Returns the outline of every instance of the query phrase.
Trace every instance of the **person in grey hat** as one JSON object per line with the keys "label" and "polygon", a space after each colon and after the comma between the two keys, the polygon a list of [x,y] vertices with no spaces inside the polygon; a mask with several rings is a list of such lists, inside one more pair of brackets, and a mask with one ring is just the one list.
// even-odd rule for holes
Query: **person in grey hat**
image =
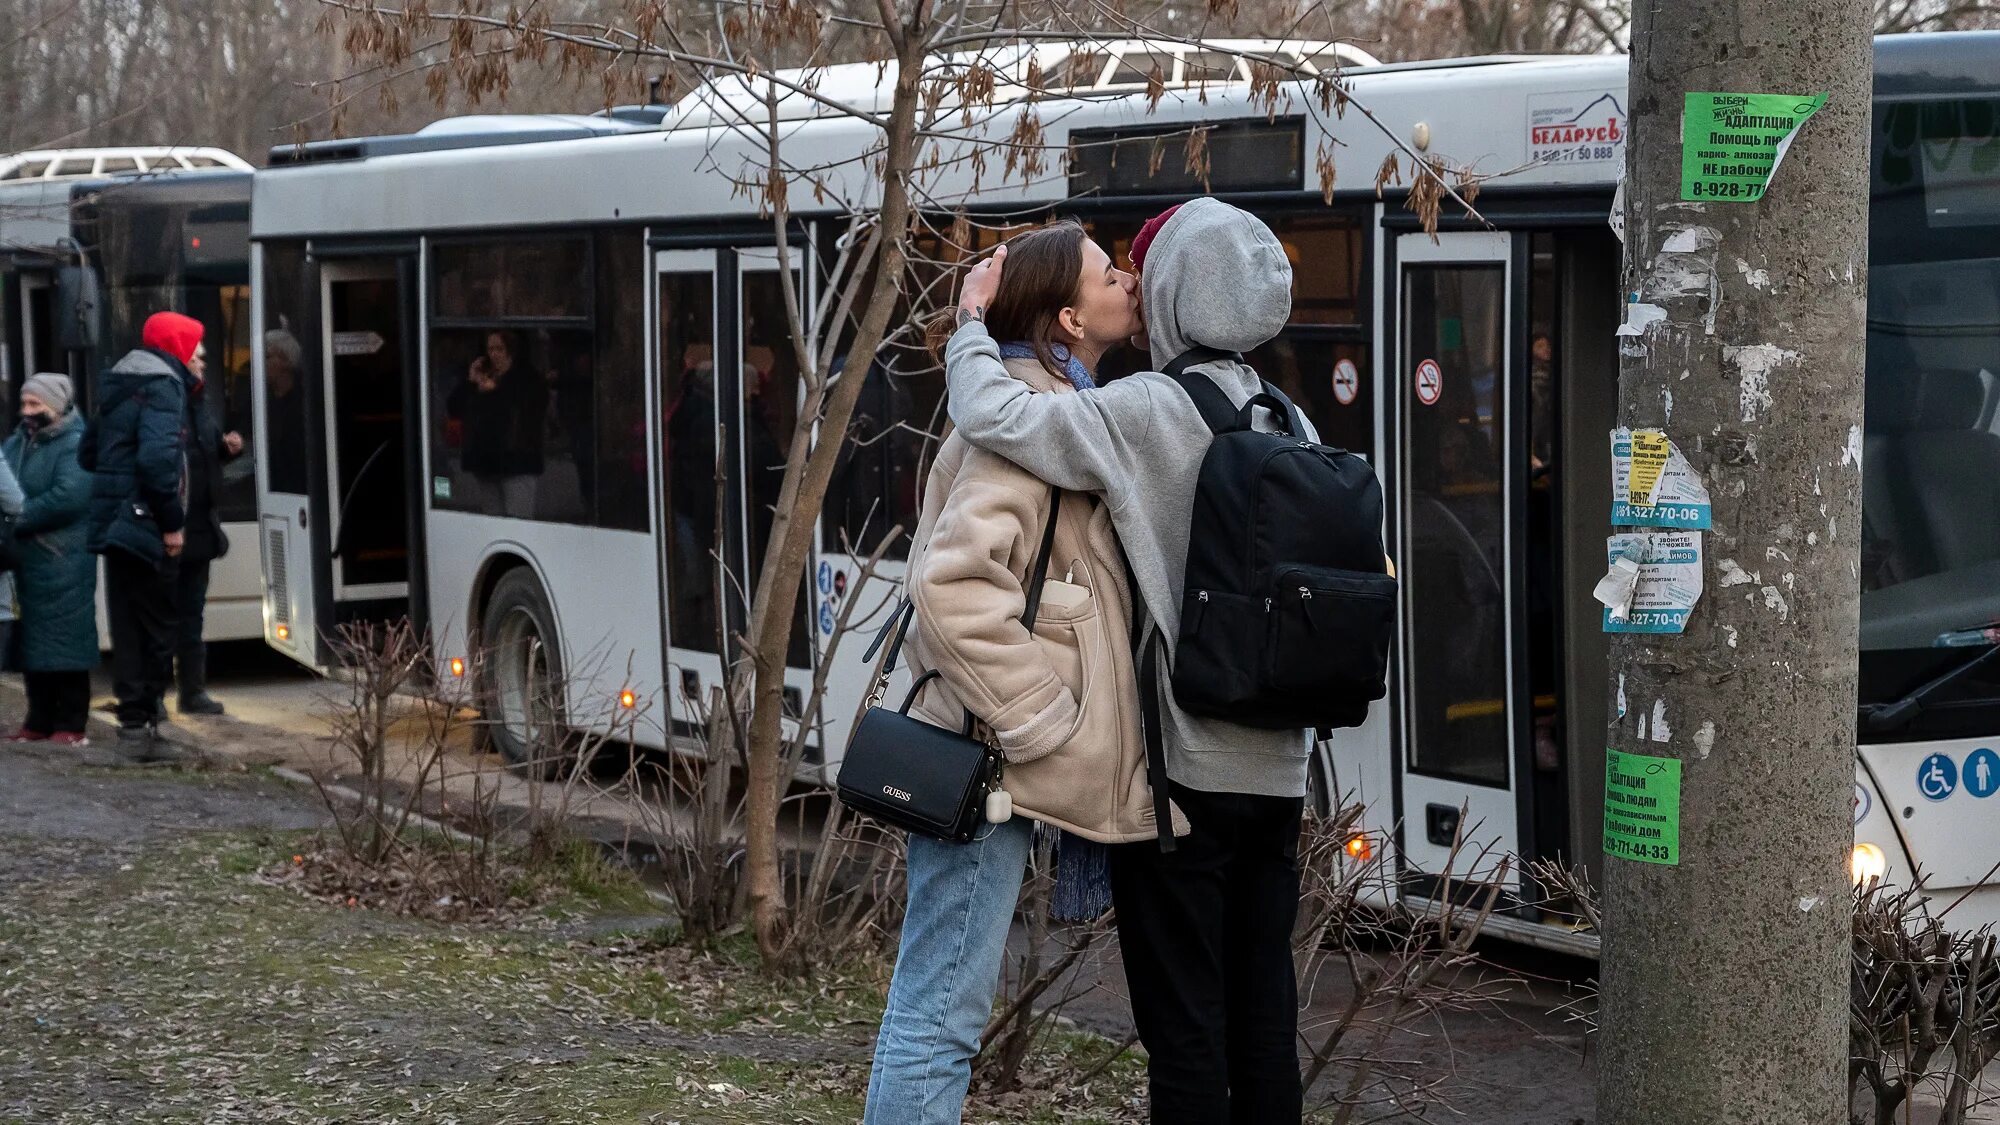
{"label": "person in grey hat", "polygon": [[88,547],[87,513],[93,477],[80,465],[77,453],[87,426],[72,406],[73,390],[67,375],[37,373],[23,384],[20,396],[21,423],[0,450],[25,495],[15,529],[19,618],[16,655],[27,686],[28,712],[22,727],[9,741],[84,746],[91,673],[99,661],[95,613],[97,564]]}

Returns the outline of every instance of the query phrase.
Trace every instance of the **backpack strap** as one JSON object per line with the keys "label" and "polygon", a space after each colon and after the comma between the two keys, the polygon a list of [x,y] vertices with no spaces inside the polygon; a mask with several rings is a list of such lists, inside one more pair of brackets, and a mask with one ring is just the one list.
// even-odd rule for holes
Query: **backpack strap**
{"label": "backpack strap", "polygon": [[1173,828],[1172,811],[1163,742],[1163,716],[1161,712],[1158,653],[1163,641],[1160,633],[1154,629],[1141,657],[1139,675],[1148,780],[1151,788],[1159,848],[1163,853],[1176,851],[1177,843]]}
{"label": "backpack strap", "polygon": [[1211,379],[1198,373],[1189,374],[1187,369],[1192,366],[1223,360],[1242,361],[1239,353],[1198,346],[1184,352],[1165,366],[1163,373],[1176,382],[1191,399],[1205,422],[1214,434],[1237,430],[1237,409]]}

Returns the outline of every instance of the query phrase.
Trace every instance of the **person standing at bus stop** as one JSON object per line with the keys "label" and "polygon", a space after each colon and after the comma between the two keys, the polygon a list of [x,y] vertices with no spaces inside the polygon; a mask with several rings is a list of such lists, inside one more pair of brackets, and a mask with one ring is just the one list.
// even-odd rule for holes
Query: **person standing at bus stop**
{"label": "person standing at bus stop", "polygon": [[[1291,944],[1300,890],[1298,848],[1311,742],[1307,729],[1263,729],[1186,714],[1163,684],[1157,695],[1168,791],[1193,828],[1172,852],[1144,843],[1112,848],[1110,871],[1120,943],[1137,1031],[1148,1052],[1150,1119],[1155,1125],[1282,1125],[1301,1121],[1303,1100],[1297,1054],[1297,985]],[[1003,255],[999,252],[969,273],[961,292],[960,325],[945,351],[949,413],[964,438],[1058,487],[1104,495],[1149,620],[1141,650],[1180,635],[1182,582],[1191,538],[1190,515],[1212,432],[1192,398],[1166,374],[1141,372],[1086,394],[1042,395],[1010,375],[984,320],[998,290]],[[1220,201],[1204,197],[1171,209],[1143,227],[1130,252],[1141,277],[1142,309],[1152,361],[1162,370],[1199,347],[1212,357],[1185,368],[1242,407],[1263,388],[1262,379],[1240,358],[1282,331],[1291,310],[1292,271],[1281,244],[1260,219]],[[1317,440],[1302,418],[1300,438]]]}
{"label": "person standing at bus stop", "polygon": [[95,616],[96,566],[86,544],[86,516],[91,479],[77,459],[86,424],[73,407],[71,380],[60,374],[36,374],[22,383],[20,424],[0,451],[0,459],[19,482],[22,499],[15,530],[15,592],[19,605],[13,662],[24,675],[28,705],[22,728],[8,740],[74,746],[85,745],[91,671],[99,662]]}
{"label": "person standing at bus stop", "polygon": [[188,373],[186,418],[187,466],[185,542],[178,563],[174,604],[176,619],[175,662],[179,710],[185,714],[220,715],[226,709],[206,691],[207,648],[204,639],[205,607],[212,561],[223,557],[231,547],[214,502],[222,487],[223,464],[240,456],[245,446],[240,432],[226,431],[211,407],[207,390],[205,348],[198,343],[187,364]]}
{"label": "person standing at bus stop", "polygon": [[175,645],[178,560],[186,544],[187,494],[187,397],[193,376],[189,368],[204,334],[200,321],[163,311],[148,318],[142,330],[142,345],[119,360],[98,379],[99,411],[94,430],[80,452],[84,467],[96,473],[91,496],[90,549],[104,558],[120,739],[144,762],[176,756],[157,736]]}

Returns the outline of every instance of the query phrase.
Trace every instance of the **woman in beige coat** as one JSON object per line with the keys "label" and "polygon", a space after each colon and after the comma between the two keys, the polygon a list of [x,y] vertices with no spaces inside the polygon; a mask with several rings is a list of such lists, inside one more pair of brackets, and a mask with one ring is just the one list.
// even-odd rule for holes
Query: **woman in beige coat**
{"label": "woman in beige coat", "polygon": [[[907,910],[895,972],[879,1036],[865,1115],[866,1125],[957,1125],[970,1079],[970,1066],[989,1012],[1036,822],[1064,830],[1064,852],[1156,838],[1130,637],[1132,594],[1110,515],[1095,496],[1059,492],[1010,462],[949,435],[929,475],[906,580],[916,609],[912,671],[939,671],[914,710],[936,725],[959,730],[969,711],[1004,755],[1002,786],[1012,798],[1014,816],[962,844],[910,837]],[[985,320],[1013,374],[1041,393],[1068,394],[1093,390],[1098,359],[1142,330],[1136,283],[1075,222],[1058,222],[1009,239],[1003,281]],[[1022,624],[1034,560],[1052,513],[1057,527],[1033,633]],[[1083,868],[1064,859],[1062,874],[1075,880]]]}

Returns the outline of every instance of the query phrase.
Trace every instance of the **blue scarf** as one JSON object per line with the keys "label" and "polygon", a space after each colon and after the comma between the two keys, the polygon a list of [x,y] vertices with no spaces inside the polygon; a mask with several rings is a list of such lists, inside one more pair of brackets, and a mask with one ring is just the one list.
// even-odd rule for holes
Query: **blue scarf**
{"label": "blue scarf", "polygon": [[[1051,345],[1051,352],[1063,366],[1062,372],[1075,390],[1084,391],[1095,389],[1096,384],[1090,370],[1065,346],[1059,343]],[[1000,351],[1003,359],[1040,359],[1033,347],[1026,342],[1012,341],[1000,344]]]}

